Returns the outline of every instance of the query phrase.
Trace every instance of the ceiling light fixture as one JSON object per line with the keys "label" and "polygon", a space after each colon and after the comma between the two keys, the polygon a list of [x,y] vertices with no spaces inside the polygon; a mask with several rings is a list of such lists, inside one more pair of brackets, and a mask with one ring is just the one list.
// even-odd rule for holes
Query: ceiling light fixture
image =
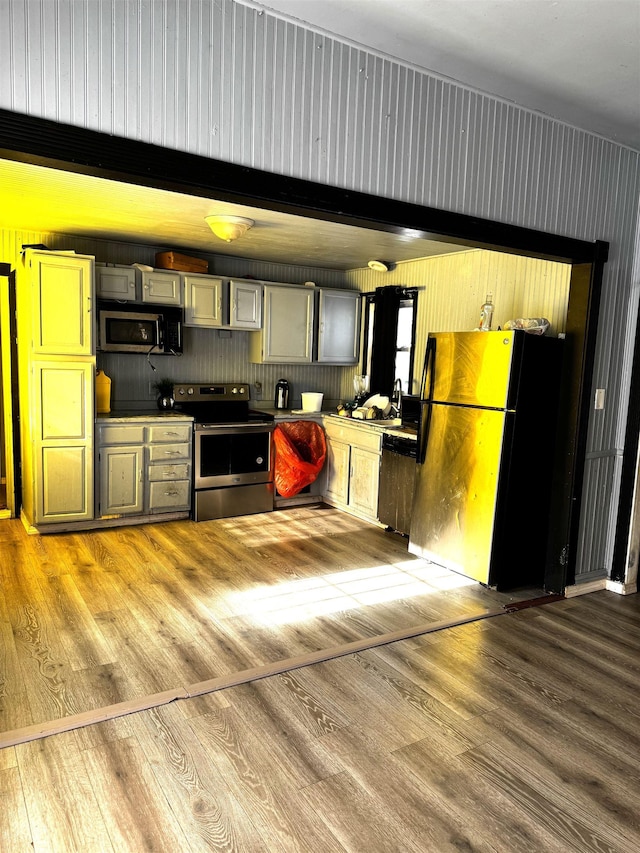
{"label": "ceiling light fixture", "polygon": [[373,259],[368,261],[368,267],[375,271],[381,272],[385,272],[389,271],[391,267],[390,263],[379,260]]}
{"label": "ceiling light fixture", "polygon": [[255,224],[253,220],[243,217],[228,215],[211,215],[205,217],[205,220],[213,232],[218,238],[227,242],[231,242],[241,237]]}

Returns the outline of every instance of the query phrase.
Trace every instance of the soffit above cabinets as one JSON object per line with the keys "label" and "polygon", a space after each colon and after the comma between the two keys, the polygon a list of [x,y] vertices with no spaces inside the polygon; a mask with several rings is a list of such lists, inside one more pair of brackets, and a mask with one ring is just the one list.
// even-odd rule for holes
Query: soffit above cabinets
{"label": "soffit above cabinets", "polygon": [[[240,257],[269,262],[345,270],[364,268],[371,258],[397,262],[468,250],[465,246],[436,242],[418,237],[414,233],[396,234],[234,204],[13,161],[0,160],[0,228],[59,233],[75,236],[146,244],[175,250]],[[203,218],[210,214],[232,214],[253,219],[256,225],[243,237],[234,243],[225,243],[214,236]]]}

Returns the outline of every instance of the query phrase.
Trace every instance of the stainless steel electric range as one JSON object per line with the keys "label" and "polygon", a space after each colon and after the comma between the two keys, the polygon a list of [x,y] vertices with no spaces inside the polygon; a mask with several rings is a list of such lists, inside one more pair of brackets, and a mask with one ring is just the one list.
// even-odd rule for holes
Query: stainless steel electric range
{"label": "stainless steel electric range", "polygon": [[194,417],[192,514],[195,521],[201,521],[273,510],[274,489],[273,480],[274,449],[273,444],[274,419],[272,415],[249,408],[249,385],[242,383],[222,383],[212,384],[183,383],[174,385],[175,408]]}

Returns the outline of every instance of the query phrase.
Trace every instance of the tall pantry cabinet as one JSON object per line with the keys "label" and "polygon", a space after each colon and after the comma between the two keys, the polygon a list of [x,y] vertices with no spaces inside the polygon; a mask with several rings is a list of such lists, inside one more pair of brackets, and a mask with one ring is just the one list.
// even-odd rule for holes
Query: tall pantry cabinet
{"label": "tall pantry cabinet", "polygon": [[92,454],[94,414],[95,347],[92,314],[94,294],[94,257],[26,249],[17,269],[16,290],[22,480],[22,507],[25,523],[34,526],[91,520],[94,514],[94,490]]}

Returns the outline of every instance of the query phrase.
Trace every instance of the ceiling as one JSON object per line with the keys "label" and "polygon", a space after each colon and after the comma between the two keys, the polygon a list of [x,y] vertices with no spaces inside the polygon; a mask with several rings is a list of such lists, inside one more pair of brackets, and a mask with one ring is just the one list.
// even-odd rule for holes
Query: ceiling
{"label": "ceiling", "polygon": [[[431,71],[545,113],[640,150],[640,0],[420,0],[267,0],[238,0],[253,6],[265,6],[286,17],[295,17],[304,23]],[[202,254],[227,254],[272,262],[340,269],[363,268],[371,258],[395,262],[468,249],[454,244],[431,242],[413,233],[393,234],[231,204],[20,163],[0,160],[0,227],[67,234],[144,244]],[[255,220],[256,226],[237,243],[226,244],[214,237],[203,219],[207,214],[231,213]]]}
{"label": "ceiling", "polygon": [[[364,268],[370,258],[396,262],[465,250],[469,247],[427,240],[410,230],[396,234],[286,214],[84,175],[50,169],[25,163],[0,160],[0,228],[63,234],[145,244],[190,253],[230,255],[270,262],[341,270]],[[203,218],[210,214],[234,214],[254,220],[255,226],[237,242],[226,243],[214,236]]]}
{"label": "ceiling", "polygon": [[481,91],[499,97],[640,150],[640,0],[401,0],[245,0],[236,0],[254,7],[265,7],[289,19],[294,18],[310,26]]}

